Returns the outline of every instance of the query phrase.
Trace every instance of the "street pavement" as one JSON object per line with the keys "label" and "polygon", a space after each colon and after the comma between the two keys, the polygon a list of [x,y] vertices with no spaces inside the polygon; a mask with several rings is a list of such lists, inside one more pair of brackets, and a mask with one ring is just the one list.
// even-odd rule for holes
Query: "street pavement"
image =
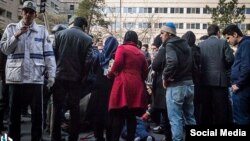
{"label": "street pavement", "polygon": [[[21,132],[21,141],[31,141],[31,132],[30,134],[31,128],[31,119],[28,117],[22,117]],[[79,140],[77,141],[95,141],[94,135],[92,131],[83,131],[85,132],[81,132],[79,136]],[[164,136],[165,135],[159,134],[155,134],[151,132],[153,137],[155,137],[155,141],[161,141],[161,140]],[[44,131],[43,137],[43,141],[50,141],[50,136],[48,132]],[[62,138],[63,138],[67,141],[67,134],[66,132],[62,132]],[[120,141],[125,141],[122,139],[120,139]]]}

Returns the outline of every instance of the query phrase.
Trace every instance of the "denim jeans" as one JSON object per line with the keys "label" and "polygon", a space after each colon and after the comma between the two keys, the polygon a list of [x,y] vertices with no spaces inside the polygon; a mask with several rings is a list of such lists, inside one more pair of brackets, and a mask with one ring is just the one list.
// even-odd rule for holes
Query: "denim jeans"
{"label": "denim jeans", "polygon": [[233,104],[233,117],[234,123],[241,125],[250,125],[250,93],[250,87],[246,87],[241,89],[235,93],[234,92],[232,96]]}
{"label": "denim jeans", "polygon": [[196,123],[194,115],[194,107],[193,103],[194,95],[194,85],[180,85],[178,86],[171,87],[167,87],[166,96],[166,101],[167,105],[168,115],[170,121],[172,136],[172,140],[175,141],[182,141],[183,139],[184,128],[185,124],[188,125],[195,125]]}

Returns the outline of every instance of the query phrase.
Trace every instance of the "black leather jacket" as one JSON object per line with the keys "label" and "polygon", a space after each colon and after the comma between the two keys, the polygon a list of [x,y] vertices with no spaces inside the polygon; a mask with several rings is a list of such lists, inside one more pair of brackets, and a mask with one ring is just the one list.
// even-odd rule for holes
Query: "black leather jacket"
{"label": "black leather jacket", "polygon": [[86,74],[86,68],[85,64],[86,60],[86,56],[91,53],[92,42],[92,38],[90,36],[83,32],[81,28],[77,27],[73,27],[57,32],[55,36],[55,44],[54,42],[55,48],[55,55],[57,63],[56,78],[56,79],[74,81],[82,81],[82,80]]}

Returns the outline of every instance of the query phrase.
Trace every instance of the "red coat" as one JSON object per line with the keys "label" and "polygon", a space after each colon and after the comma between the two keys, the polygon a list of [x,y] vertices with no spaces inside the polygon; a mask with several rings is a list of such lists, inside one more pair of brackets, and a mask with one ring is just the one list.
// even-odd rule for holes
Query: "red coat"
{"label": "red coat", "polygon": [[109,110],[114,109],[126,107],[131,108],[146,108],[147,103],[146,96],[145,80],[147,75],[147,69],[148,67],[146,59],[142,51],[135,46],[137,45],[131,42],[130,43],[124,44],[119,46],[116,51],[114,63],[108,75],[110,77],[114,76],[115,77],[110,97],[109,104]]}

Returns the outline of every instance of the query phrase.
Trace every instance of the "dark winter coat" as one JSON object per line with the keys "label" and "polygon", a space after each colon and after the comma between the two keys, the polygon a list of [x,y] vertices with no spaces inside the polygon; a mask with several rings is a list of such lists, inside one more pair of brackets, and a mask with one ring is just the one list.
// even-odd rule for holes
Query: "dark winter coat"
{"label": "dark winter coat", "polygon": [[75,81],[80,82],[84,77],[86,70],[85,66],[86,56],[91,53],[92,41],[91,37],[85,33],[78,27],[74,26],[69,29],[66,29],[59,32],[55,35],[55,54],[57,65],[56,75],[56,79],[65,80]]}
{"label": "dark winter coat", "polygon": [[152,69],[155,71],[153,83],[153,90],[152,101],[152,105],[154,108],[165,109],[166,109],[166,101],[165,94],[166,96],[166,91],[163,87],[162,80],[162,73],[164,68],[165,62],[165,57],[166,51],[164,47],[160,47],[158,52],[155,57],[152,63]]}
{"label": "dark winter coat", "polygon": [[250,82],[250,37],[245,35],[238,45],[238,48],[235,57],[236,57],[235,60],[234,65],[233,63],[231,74],[232,84],[236,84],[239,88],[243,88],[247,86],[249,86]]}
{"label": "dark winter coat", "polygon": [[165,47],[166,51],[166,60],[165,67],[163,71],[163,79],[170,82],[170,86],[171,84],[175,84],[182,81],[188,80],[192,80],[192,60],[191,49],[185,40],[178,37],[174,37],[172,38],[171,38],[165,43],[162,45]]}
{"label": "dark winter coat", "polygon": [[219,39],[215,36],[210,36],[208,39],[200,43],[199,46],[201,50],[201,85],[213,86],[224,87],[228,87],[230,86],[230,82],[227,71],[228,70],[230,69],[234,61],[234,58],[233,51],[230,47],[226,40]]}

